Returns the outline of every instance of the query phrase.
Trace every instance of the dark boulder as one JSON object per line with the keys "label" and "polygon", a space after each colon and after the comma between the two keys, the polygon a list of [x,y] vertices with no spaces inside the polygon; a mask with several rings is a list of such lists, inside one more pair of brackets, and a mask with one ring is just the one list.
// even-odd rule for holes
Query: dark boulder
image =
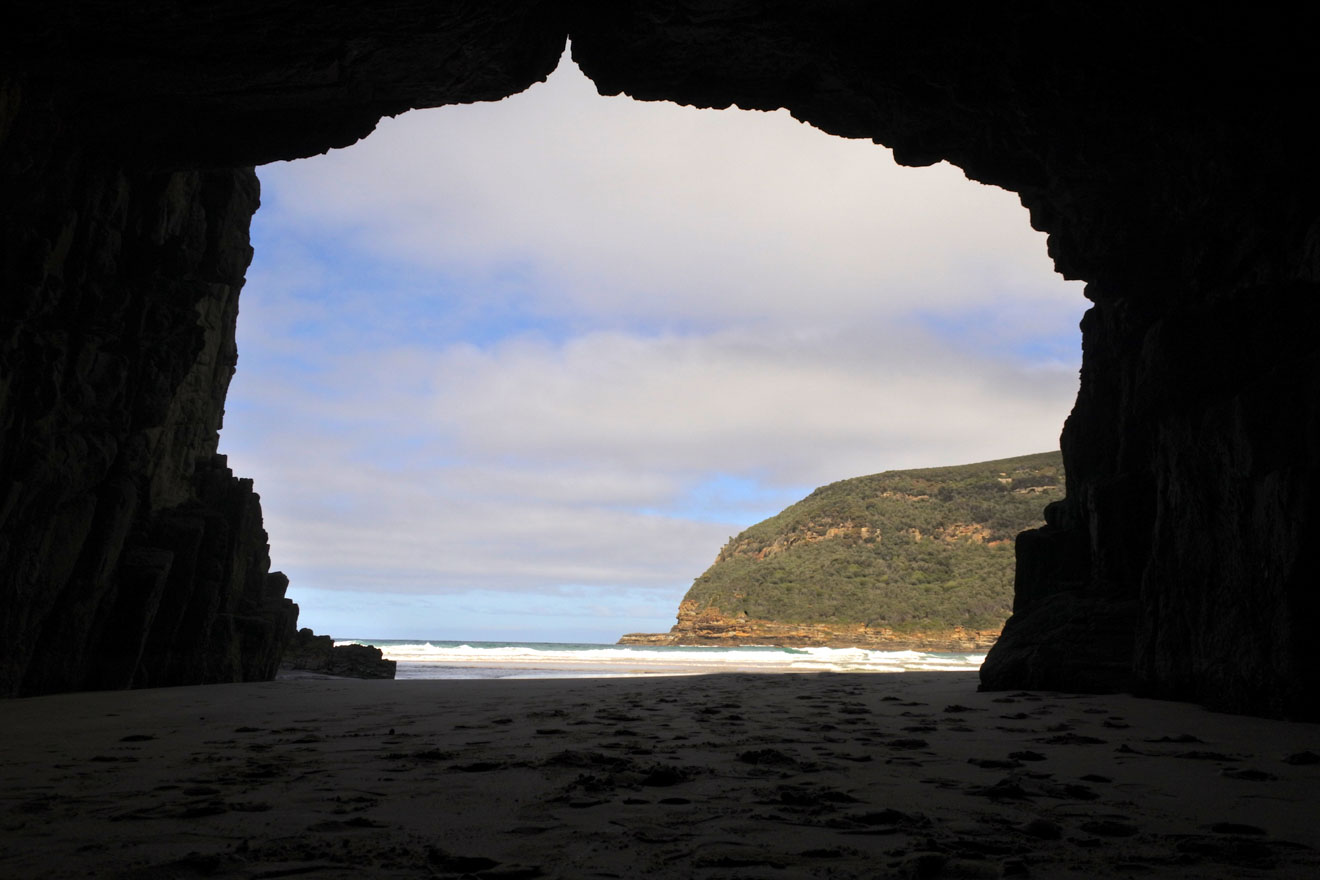
{"label": "dark boulder", "polygon": [[336,645],[330,636],[317,635],[309,628],[302,628],[294,636],[286,648],[279,666],[279,676],[294,677],[301,673],[365,679],[394,679],[396,672],[396,661],[384,659],[381,649],[364,645],[352,644]]}

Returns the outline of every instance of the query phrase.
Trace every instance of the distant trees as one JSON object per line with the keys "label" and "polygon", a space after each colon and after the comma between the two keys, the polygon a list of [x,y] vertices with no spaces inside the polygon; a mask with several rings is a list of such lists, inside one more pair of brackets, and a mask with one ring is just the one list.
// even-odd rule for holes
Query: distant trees
{"label": "distant trees", "polygon": [[797,504],[731,538],[716,563],[696,580],[685,597],[726,613],[782,622],[857,624],[911,631],[959,626],[986,630],[1000,625],[1011,611],[1015,534],[1040,524],[1044,505],[1063,496],[1064,478],[1060,453],[1053,452],[963,466],[891,472],[845,480],[819,488]]}

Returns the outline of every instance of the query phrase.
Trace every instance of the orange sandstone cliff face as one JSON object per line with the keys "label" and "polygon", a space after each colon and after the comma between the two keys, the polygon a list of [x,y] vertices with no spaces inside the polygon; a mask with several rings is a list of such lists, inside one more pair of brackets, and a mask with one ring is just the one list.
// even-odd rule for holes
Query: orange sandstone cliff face
{"label": "orange sandstone cliff face", "polygon": [[883,650],[909,650],[929,652],[985,652],[994,644],[1000,628],[981,630],[956,627],[946,630],[897,632],[889,628],[873,628],[863,624],[818,624],[786,623],[750,618],[742,615],[726,616],[720,609],[712,607],[701,608],[693,600],[684,600],[680,605],[677,624],[667,633],[633,633],[622,636],[618,644],[671,646],[718,645],[731,646],[769,644],[791,647],[856,647]]}

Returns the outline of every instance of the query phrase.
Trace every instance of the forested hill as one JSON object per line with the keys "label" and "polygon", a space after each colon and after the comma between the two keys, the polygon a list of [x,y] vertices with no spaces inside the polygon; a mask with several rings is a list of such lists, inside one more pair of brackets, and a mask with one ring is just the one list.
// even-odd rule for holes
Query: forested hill
{"label": "forested hill", "polygon": [[631,634],[623,642],[684,644],[777,642],[787,644],[860,644],[902,642],[917,647],[981,647],[991,642],[1011,610],[1015,535],[1041,524],[1044,505],[1063,496],[1064,478],[1060,452],[1051,452],[959,466],[888,472],[835,482],[729,540],[709,569],[696,579],[680,605],[678,623],[669,634]]}

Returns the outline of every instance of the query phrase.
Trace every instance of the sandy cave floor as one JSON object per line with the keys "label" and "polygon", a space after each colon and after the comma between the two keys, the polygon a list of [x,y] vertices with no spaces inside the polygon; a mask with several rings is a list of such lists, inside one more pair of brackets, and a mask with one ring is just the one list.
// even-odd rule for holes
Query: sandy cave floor
{"label": "sandy cave floor", "polygon": [[871,878],[1320,877],[1320,726],[1214,714],[1197,707],[1117,696],[1079,696],[1048,693],[976,693],[976,673],[710,675],[706,676],[522,681],[297,681],[56,696],[6,701],[0,721],[0,878],[416,878]]}

